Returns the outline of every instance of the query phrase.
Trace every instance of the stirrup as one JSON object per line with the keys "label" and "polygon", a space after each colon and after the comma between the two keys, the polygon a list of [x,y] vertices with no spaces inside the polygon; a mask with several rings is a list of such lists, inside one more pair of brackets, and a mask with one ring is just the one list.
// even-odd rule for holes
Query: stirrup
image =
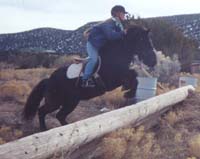
{"label": "stirrup", "polygon": [[93,80],[91,78],[87,80],[82,80],[81,87],[84,88],[92,88],[96,86]]}

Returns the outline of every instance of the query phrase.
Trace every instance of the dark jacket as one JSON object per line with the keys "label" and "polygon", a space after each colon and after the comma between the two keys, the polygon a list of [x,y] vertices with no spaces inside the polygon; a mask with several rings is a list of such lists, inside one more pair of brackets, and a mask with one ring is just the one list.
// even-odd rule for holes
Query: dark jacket
{"label": "dark jacket", "polygon": [[89,38],[88,36],[88,41],[96,48],[99,50],[108,40],[116,40],[122,38],[124,36],[124,32],[122,31],[121,31],[120,27],[116,26],[115,21],[111,19],[110,19],[106,21],[93,27],[90,31]]}

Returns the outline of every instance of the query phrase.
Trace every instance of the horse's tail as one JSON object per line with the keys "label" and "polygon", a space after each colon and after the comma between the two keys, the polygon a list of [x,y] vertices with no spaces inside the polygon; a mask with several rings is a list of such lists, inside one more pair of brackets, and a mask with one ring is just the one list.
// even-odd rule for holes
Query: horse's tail
{"label": "horse's tail", "polygon": [[27,100],[23,111],[23,119],[27,120],[32,119],[33,119],[36,114],[37,110],[39,106],[40,102],[42,99],[43,98],[46,86],[46,84],[48,81],[48,79],[44,79],[41,81],[34,87]]}

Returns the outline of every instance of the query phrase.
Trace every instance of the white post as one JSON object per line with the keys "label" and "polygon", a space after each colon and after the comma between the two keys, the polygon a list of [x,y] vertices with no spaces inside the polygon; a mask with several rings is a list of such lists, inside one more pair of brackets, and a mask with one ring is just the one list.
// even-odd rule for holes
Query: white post
{"label": "white post", "polygon": [[0,145],[0,159],[44,159],[51,156],[56,153],[60,152],[64,152],[67,154],[73,151],[82,145],[86,144],[94,139],[104,135],[105,134],[128,125],[137,123],[146,117],[167,107],[175,104],[179,102],[184,100],[188,95],[188,90],[194,90],[193,86],[186,86],[161,95],[160,95],[130,106],[109,112],[93,117],[64,126],[52,129],[48,131],[36,134],[20,139],[16,141]]}

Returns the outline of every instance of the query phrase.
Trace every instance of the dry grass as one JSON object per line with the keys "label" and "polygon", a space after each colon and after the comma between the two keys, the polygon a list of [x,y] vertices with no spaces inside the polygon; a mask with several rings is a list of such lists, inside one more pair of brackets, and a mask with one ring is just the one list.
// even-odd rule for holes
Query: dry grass
{"label": "dry grass", "polygon": [[49,76],[55,69],[38,68],[34,69],[24,69],[26,70],[20,69],[4,69],[0,71],[0,80],[6,81],[15,79],[16,80],[25,80],[27,81],[34,78],[38,78],[40,79],[49,77]]}
{"label": "dry grass", "polygon": [[2,138],[0,136],[0,145],[4,144],[5,143],[7,142]]}
{"label": "dry grass", "polygon": [[[184,102],[176,105],[173,109],[164,115],[156,126],[150,130],[146,131],[142,126],[137,129],[131,128],[122,129],[107,135],[97,147],[97,149],[101,151],[100,159],[109,159],[111,158],[120,159],[191,159],[200,158],[199,154],[200,134],[199,136],[200,118],[200,94],[194,94]],[[13,101],[24,102],[32,87],[43,78],[49,77],[49,75],[56,69],[49,69],[40,68],[36,69],[18,70],[8,69],[0,70],[0,89],[1,91],[0,98]],[[125,104],[127,102],[123,97],[123,92],[121,92],[121,88],[119,88],[102,96],[91,100],[96,103],[94,104],[108,106],[113,109],[117,108]],[[19,129],[15,129],[5,126],[0,126],[0,144],[16,139],[24,135]],[[175,88],[163,83],[164,91],[160,87],[157,93],[160,94]],[[200,75],[195,75],[200,80]],[[200,89],[198,85],[197,89],[198,93]]]}
{"label": "dry grass", "polygon": [[170,125],[174,125],[179,119],[178,114],[177,116],[176,112],[170,111],[169,114],[168,112],[164,118],[166,121],[167,119],[167,121]]}
{"label": "dry grass", "polygon": [[0,93],[0,98],[5,101],[10,101],[15,100],[15,101],[24,103],[31,90],[30,86],[26,83],[28,82],[21,81],[11,80],[4,83],[5,84],[0,85],[1,95]]}
{"label": "dry grass", "polygon": [[9,69],[14,68],[14,64],[9,64],[5,62],[0,62],[0,70],[3,69]]}
{"label": "dry grass", "polygon": [[198,134],[194,136],[190,139],[188,145],[189,143],[189,149],[191,154],[199,158],[200,158],[200,134]]}
{"label": "dry grass", "polygon": [[110,134],[103,139],[100,145],[102,153],[101,157],[99,158],[106,159],[114,158],[121,159],[146,159],[153,158],[160,156],[161,151],[159,146],[155,141],[155,134],[153,133],[145,133],[144,131],[144,127],[142,126],[136,129],[131,128],[123,129],[117,131]]}
{"label": "dry grass", "polygon": [[28,69],[22,70],[16,69],[18,70],[12,69],[6,69],[0,70],[0,92],[1,90],[0,98],[4,101],[15,101],[24,103],[29,94],[31,90],[40,80],[44,78],[48,78],[50,75],[55,69],[48,69],[42,68],[38,68],[36,69]]}
{"label": "dry grass", "polygon": [[15,140],[22,137],[23,136],[23,132],[21,130],[14,128],[9,127],[4,125],[3,125],[1,126],[0,127],[0,144],[3,144],[7,142],[11,141],[15,139]]}
{"label": "dry grass", "polygon": [[126,100],[123,96],[124,93],[121,91],[121,87],[119,88],[118,88],[110,92],[108,92],[103,95],[99,97],[93,98],[91,101],[98,105],[105,106],[106,106],[112,109],[116,109],[122,106],[124,106],[127,101]]}
{"label": "dry grass", "polygon": [[195,157],[189,157],[186,159],[198,159]]}
{"label": "dry grass", "polygon": [[[123,138],[105,138],[102,143],[102,147],[104,151],[103,155],[102,156],[103,159],[112,159],[110,158],[120,159],[125,155],[126,151],[128,145],[125,139]],[[117,154],[116,152],[117,149]]]}
{"label": "dry grass", "polygon": [[176,89],[176,87],[171,85],[167,83],[162,83],[158,82],[157,86],[156,95],[159,95],[170,91]]}

